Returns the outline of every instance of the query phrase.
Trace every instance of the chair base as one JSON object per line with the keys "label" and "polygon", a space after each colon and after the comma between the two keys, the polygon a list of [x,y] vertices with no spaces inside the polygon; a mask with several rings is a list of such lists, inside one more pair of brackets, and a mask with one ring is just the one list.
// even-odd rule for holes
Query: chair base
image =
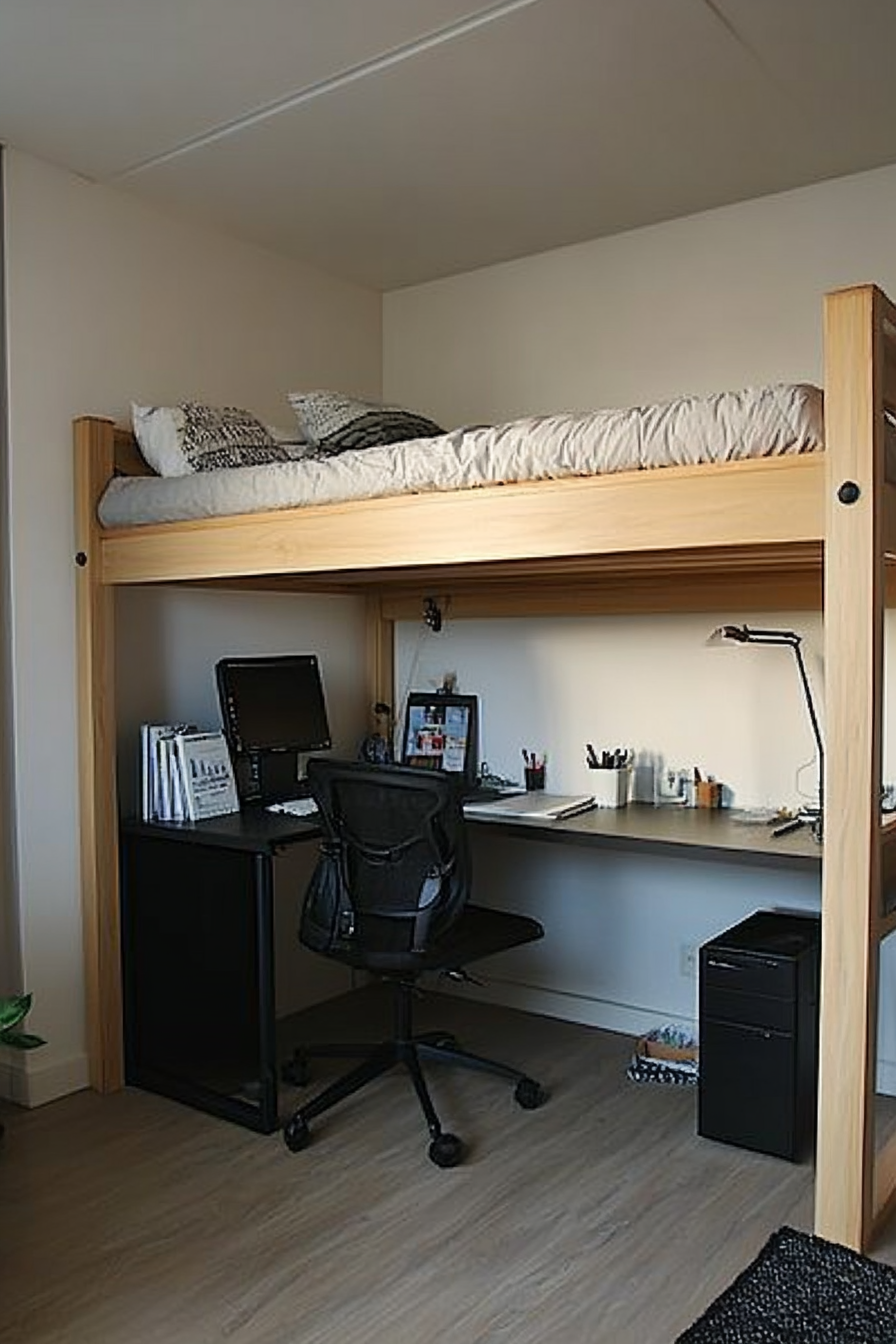
{"label": "chair base", "polygon": [[284,1079],[301,1086],[308,1082],[308,1060],[315,1058],[360,1058],[361,1062],[295,1111],[284,1126],[284,1140],[290,1151],[299,1151],[310,1142],[309,1122],[400,1064],[408,1071],[430,1134],[429,1156],[436,1165],[447,1167],[457,1165],[464,1156],[464,1144],[455,1136],[444,1131],[430,1095],[422,1067],[423,1061],[448,1063],[502,1077],[515,1085],[515,1101],[525,1109],[535,1109],[548,1099],[547,1091],[523,1072],[504,1064],[464,1050],[451,1033],[432,1031],[414,1036],[411,1031],[411,1000],[415,990],[413,984],[393,981],[395,990],[394,1006],[395,1018],[393,1037],[376,1045],[364,1044],[315,1045],[297,1049],[292,1059],[284,1068]]}

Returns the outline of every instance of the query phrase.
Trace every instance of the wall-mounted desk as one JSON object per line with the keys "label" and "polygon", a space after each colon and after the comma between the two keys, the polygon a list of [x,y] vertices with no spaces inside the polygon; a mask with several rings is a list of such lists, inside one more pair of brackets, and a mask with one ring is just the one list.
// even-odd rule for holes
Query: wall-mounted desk
{"label": "wall-mounted desk", "polygon": [[[320,832],[315,822],[256,810],[195,824],[124,822],[121,837],[122,935],[126,1080],[267,1134],[278,1127],[278,1106],[273,929],[274,868],[278,854],[294,845],[315,840]],[[768,826],[740,824],[725,812],[634,805],[618,810],[594,810],[563,821],[541,822],[524,819],[469,819],[476,830],[565,845],[581,845],[776,867],[820,869],[821,848],[805,829],[774,840]]]}

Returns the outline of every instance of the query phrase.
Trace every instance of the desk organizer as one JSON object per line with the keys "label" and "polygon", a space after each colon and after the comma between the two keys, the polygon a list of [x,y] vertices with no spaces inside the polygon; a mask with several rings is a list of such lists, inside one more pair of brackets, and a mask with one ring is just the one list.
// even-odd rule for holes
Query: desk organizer
{"label": "desk organizer", "polygon": [[698,781],[695,785],[695,803],[698,808],[720,808],[722,799],[722,785],[716,781]]}
{"label": "desk organizer", "polygon": [[622,768],[601,768],[589,770],[587,784],[588,790],[593,793],[597,806],[604,808],[619,808],[627,806],[631,771],[629,767]]}

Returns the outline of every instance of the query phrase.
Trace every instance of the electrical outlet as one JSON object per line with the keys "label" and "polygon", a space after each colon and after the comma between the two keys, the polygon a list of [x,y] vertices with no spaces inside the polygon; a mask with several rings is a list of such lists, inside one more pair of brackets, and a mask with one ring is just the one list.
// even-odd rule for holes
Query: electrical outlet
{"label": "electrical outlet", "polygon": [[684,978],[695,979],[697,974],[697,946],[691,943],[681,943],[679,951],[679,963],[680,973]]}

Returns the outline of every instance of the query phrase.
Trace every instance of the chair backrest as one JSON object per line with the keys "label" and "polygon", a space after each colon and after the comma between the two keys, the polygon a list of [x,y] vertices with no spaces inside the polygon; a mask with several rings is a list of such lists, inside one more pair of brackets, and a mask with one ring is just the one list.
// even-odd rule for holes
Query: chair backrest
{"label": "chair backrest", "polygon": [[455,782],[448,774],[399,766],[315,758],[308,765],[308,782],[320,812],[323,831],[320,856],[304,900],[299,936],[308,947],[376,969],[411,969],[461,912],[469,894],[470,868],[465,826]]}

